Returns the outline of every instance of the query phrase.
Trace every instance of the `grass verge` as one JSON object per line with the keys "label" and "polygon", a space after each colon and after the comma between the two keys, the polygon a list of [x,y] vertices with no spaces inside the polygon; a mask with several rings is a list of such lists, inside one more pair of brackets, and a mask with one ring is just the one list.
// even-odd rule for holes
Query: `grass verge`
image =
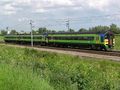
{"label": "grass verge", "polygon": [[26,49],[21,48],[17,48],[3,45],[0,45],[0,90],[55,90],[104,90],[120,90],[120,63],[118,62],[104,60],[100,59],[101,60],[97,60],[94,58],[89,58],[73,56],[60,54],[47,52],[39,51],[37,51],[33,49],[29,49],[25,48]]}

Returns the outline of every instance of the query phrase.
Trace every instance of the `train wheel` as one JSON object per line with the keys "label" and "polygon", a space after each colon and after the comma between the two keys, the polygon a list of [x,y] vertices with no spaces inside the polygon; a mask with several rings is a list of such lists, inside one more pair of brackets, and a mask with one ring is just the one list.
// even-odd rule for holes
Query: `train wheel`
{"label": "train wheel", "polygon": [[91,45],[90,49],[93,50],[97,49],[96,48],[95,45]]}

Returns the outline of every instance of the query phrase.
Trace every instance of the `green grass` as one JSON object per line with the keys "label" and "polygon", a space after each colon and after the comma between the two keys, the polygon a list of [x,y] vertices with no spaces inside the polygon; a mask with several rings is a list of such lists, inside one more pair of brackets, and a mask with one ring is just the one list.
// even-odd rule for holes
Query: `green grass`
{"label": "green grass", "polygon": [[25,48],[25,49],[18,48],[2,45],[0,45],[0,90],[120,90],[120,62],[108,61],[100,59],[101,60],[97,60],[93,58],[88,58],[82,57],[80,58],[76,56],[65,55],[61,54],[47,52],[32,50],[34,49],[29,49]]}
{"label": "green grass", "polygon": [[17,67],[12,65],[6,64],[2,65],[1,63],[0,68],[0,90],[52,90],[54,89],[50,86],[49,85],[47,82],[37,75],[32,73],[32,71],[28,69],[27,69],[24,67],[17,66]]}
{"label": "green grass", "polygon": [[0,34],[0,41],[4,41],[4,36],[1,36]]}
{"label": "green grass", "polygon": [[116,35],[118,36],[115,36],[115,50],[120,50],[120,35]]}

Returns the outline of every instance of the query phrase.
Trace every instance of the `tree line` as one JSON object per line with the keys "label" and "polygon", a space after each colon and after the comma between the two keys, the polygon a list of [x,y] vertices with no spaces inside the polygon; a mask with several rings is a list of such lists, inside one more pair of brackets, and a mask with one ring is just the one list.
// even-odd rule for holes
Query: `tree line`
{"label": "tree line", "polygon": [[[105,32],[109,30],[116,34],[120,34],[120,26],[119,28],[116,24],[112,24],[109,26],[101,26],[101,25],[89,28],[90,29],[81,28],[77,31],[75,31],[75,30],[70,28],[68,31],[62,30],[63,31],[50,30],[44,27],[37,28],[39,29],[37,30],[33,30],[33,34],[41,34],[46,32],[50,33],[61,32],[94,32],[98,33],[101,32]],[[10,34],[21,34],[21,33],[16,31],[17,30],[11,30],[9,33]],[[9,32],[5,30],[1,30],[1,35],[4,35],[9,34],[7,33]],[[23,31],[22,31],[22,35],[23,34],[31,34]]]}

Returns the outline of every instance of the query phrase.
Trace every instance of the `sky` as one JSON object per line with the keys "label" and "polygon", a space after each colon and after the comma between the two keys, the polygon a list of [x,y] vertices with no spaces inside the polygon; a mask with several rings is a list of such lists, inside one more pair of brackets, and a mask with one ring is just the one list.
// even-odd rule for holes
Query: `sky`
{"label": "sky", "polygon": [[113,23],[118,24],[116,25],[120,26],[120,0],[0,0],[0,29],[6,29],[7,26],[9,30],[14,29],[21,32],[22,31],[30,31],[30,20],[32,20],[33,28],[34,29],[36,29],[40,27],[46,27],[49,29],[53,29],[57,31],[60,30],[67,30],[67,28],[66,24],[69,19],[69,22],[70,28],[77,30],[81,28],[87,28],[99,25],[109,25]]}

